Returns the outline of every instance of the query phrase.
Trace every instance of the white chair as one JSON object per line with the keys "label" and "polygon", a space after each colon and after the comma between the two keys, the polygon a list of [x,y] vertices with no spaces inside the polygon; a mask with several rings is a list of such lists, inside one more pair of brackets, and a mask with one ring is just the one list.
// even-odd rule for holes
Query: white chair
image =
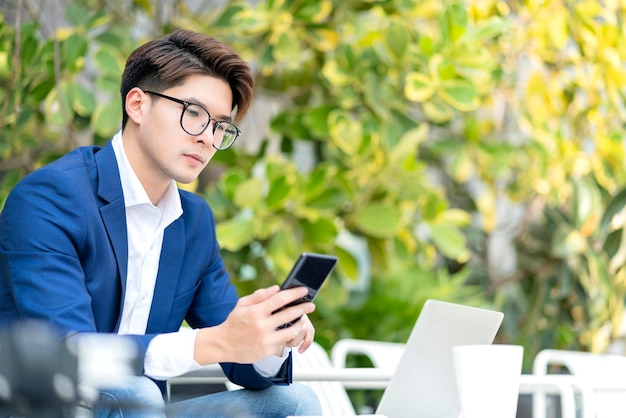
{"label": "white chair", "polygon": [[[579,394],[580,406],[580,415],[584,418],[604,418],[623,417],[626,404],[626,357],[619,355],[562,350],[546,349],[538,353],[533,363],[533,376],[552,376],[555,371],[568,373],[577,380],[572,380],[573,389]],[[542,418],[546,408],[546,397],[539,394],[534,397],[533,408],[533,418]]]}
{"label": "white chair", "polygon": [[[377,370],[392,376],[405,349],[405,344],[388,342],[358,339],[341,339],[335,343],[331,351],[331,359],[333,366],[339,369],[345,369],[348,357],[361,355],[366,356]],[[385,388],[389,382],[381,379],[373,380],[364,380],[358,381],[345,381],[343,384],[346,389],[380,389]]]}

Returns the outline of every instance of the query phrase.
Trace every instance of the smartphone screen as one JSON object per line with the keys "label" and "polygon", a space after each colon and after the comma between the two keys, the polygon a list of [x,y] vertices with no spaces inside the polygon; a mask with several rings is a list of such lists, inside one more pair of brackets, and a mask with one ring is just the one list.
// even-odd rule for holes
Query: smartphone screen
{"label": "smartphone screen", "polygon": [[[287,289],[295,287],[304,286],[308,288],[308,294],[302,298],[291,303],[276,311],[277,312],[287,307],[296,305],[301,303],[313,301],[322,285],[330,274],[337,262],[337,256],[313,253],[302,253],[290,272],[286,279],[281,286],[281,290]],[[283,328],[290,325],[298,320],[298,319],[282,326],[279,328]]]}

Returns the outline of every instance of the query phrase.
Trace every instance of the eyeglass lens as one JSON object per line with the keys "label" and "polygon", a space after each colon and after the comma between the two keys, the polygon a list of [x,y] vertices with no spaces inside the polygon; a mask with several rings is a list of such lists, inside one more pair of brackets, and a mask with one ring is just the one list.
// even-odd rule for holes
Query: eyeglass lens
{"label": "eyeglass lens", "polygon": [[[192,104],[188,104],[184,110],[181,117],[181,124],[184,130],[191,135],[198,135],[206,129],[207,125],[211,123],[211,118],[209,114],[205,109],[198,105]],[[213,133],[215,147],[219,149],[224,149],[230,147],[237,137],[237,129],[232,123],[221,121],[215,121],[212,129]]]}

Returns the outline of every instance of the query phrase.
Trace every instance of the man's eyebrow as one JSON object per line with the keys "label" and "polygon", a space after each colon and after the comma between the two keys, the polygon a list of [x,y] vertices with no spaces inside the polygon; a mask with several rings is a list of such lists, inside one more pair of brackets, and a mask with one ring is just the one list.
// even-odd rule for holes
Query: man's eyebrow
{"label": "man's eyebrow", "polygon": [[183,100],[189,103],[198,105],[202,107],[206,110],[208,111],[211,116],[219,121],[230,122],[232,122],[232,118],[231,115],[214,115],[202,101],[194,97],[190,97],[183,99]]}

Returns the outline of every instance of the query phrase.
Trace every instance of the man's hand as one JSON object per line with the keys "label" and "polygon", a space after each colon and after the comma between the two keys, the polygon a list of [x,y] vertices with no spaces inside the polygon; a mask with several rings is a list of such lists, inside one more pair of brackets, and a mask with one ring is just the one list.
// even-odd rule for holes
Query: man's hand
{"label": "man's hand", "polygon": [[311,345],[314,339],[315,329],[313,325],[307,315],[303,315],[301,319],[290,327],[301,326],[301,332],[293,339],[287,342],[285,346],[292,347],[299,347],[298,350],[299,353],[304,353]]}
{"label": "man's hand", "polygon": [[[241,298],[224,323],[216,327],[204,328],[199,331],[196,338],[194,358],[201,365],[223,362],[251,363],[271,355],[281,355],[284,347],[293,347],[300,346],[299,351],[303,352],[311,345],[314,335],[314,327],[306,315],[314,311],[315,307],[311,302],[301,303],[271,314],[280,308],[307,295],[307,288],[299,287],[280,291],[278,286],[260,289],[249,295]],[[278,329],[282,325],[298,318],[302,318],[289,327]]]}

